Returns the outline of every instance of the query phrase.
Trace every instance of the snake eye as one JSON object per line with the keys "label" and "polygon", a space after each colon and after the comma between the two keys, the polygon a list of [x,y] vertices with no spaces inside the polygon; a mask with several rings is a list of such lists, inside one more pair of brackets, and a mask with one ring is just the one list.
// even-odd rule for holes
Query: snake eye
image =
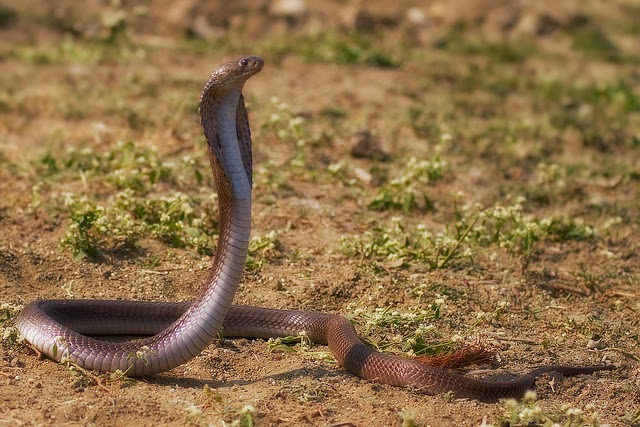
{"label": "snake eye", "polygon": [[249,62],[247,58],[245,58],[240,61],[240,65],[243,67],[246,67],[247,66]]}

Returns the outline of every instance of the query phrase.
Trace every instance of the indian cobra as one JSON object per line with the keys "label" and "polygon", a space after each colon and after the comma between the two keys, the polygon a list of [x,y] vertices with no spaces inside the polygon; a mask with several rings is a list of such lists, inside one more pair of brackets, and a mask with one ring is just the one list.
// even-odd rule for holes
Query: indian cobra
{"label": "indian cobra", "polygon": [[[312,341],[327,344],[338,362],[348,371],[363,378],[397,386],[406,386],[430,395],[452,391],[455,396],[491,401],[506,397],[519,397],[534,386],[536,377],[546,372],[555,371],[565,375],[574,375],[614,369],[612,365],[579,367],[563,366],[543,366],[513,381],[499,382],[471,378],[419,363],[411,359],[379,353],[360,341],[351,322],[342,316],[304,311],[293,311],[231,305],[241,278],[246,259],[250,234],[252,179],[251,135],[242,90],[245,82],[263,68],[263,59],[253,56],[225,64],[213,71],[200,96],[199,114],[208,144],[208,150],[219,199],[220,234],[211,269],[200,294],[193,303],[146,302],[111,300],[37,300],[27,305],[18,316],[16,323],[21,335],[38,350],[54,360],[68,360],[86,369],[104,371],[121,370],[131,376],[146,376],[169,370],[185,363],[199,354],[213,341],[222,326],[226,335],[263,338],[291,336],[304,331]],[[125,342],[106,342],[86,336],[103,334],[116,335],[153,335],[142,340]]]}

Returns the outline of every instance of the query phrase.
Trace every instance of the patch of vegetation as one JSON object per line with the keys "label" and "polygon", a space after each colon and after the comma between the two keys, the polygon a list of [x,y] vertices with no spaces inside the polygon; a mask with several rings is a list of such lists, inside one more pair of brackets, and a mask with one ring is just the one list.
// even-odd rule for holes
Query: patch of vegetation
{"label": "patch of vegetation", "polygon": [[327,62],[341,64],[360,64],[384,68],[395,68],[399,66],[400,62],[381,50],[374,47],[371,41],[366,35],[359,33],[352,33],[348,35],[344,35],[334,32],[321,32],[315,35],[303,38],[300,43],[296,43],[296,48],[305,60],[309,62]]}
{"label": "patch of vegetation", "polygon": [[[153,238],[175,248],[195,248],[199,254],[211,255],[218,231],[217,212],[217,197],[209,188],[200,187],[198,191],[166,193],[159,185],[164,184],[175,186],[182,184],[197,189],[204,179],[200,163],[200,157],[184,156],[180,162],[163,162],[155,150],[141,147],[133,143],[118,142],[114,148],[100,152],[87,148],[79,149],[71,148],[61,156],[55,156],[51,153],[41,157],[35,166],[42,181],[34,186],[30,206],[32,210],[42,206],[42,191],[56,182],[80,177],[86,186],[112,186],[115,191],[105,200],[100,200],[99,193],[91,198],[68,192],[52,196],[58,206],[63,206],[69,219],[67,230],[61,240],[62,246],[69,249],[76,259],[86,257],[99,258],[107,248],[118,247],[136,249],[140,238]],[[262,236],[254,236],[250,243],[248,269],[258,269],[262,267],[266,255],[277,246],[277,234],[272,232]]]}
{"label": "patch of vegetation", "polygon": [[528,200],[540,206],[546,206],[556,202],[559,198],[568,196],[565,192],[567,172],[565,168],[556,163],[546,163],[542,162],[538,164],[536,171],[536,183],[529,188],[525,193]]}
{"label": "patch of vegetation", "polygon": [[440,158],[440,148],[438,147],[435,154],[431,160],[419,160],[414,157],[409,158],[404,167],[397,177],[392,179],[378,190],[378,193],[369,205],[369,209],[382,211],[389,210],[398,210],[406,213],[417,210],[424,211],[430,211],[435,209],[434,203],[425,192],[419,190],[418,188],[424,185],[432,184],[441,179],[447,166],[447,162]]}
{"label": "patch of vegetation", "polygon": [[216,210],[214,200],[205,201],[177,192],[170,196],[150,197],[136,197],[131,188],[119,192],[105,205],[94,204],[85,197],[77,198],[72,194],[64,194],[64,205],[68,208],[70,219],[68,229],[61,242],[63,246],[68,247],[76,258],[87,256],[96,257],[99,253],[100,248],[106,245],[107,240],[124,242],[127,246],[134,246],[141,237],[153,237],[173,247],[191,247],[203,254],[212,254],[211,239],[217,232],[217,223],[212,219]]}
{"label": "patch of vegetation", "polygon": [[269,117],[269,119],[263,126],[264,128],[275,132],[280,140],[285,141],[294,142],[308,137],[309,131],[306,125],[306,120],[302,116],[295,114],[287,103],[282,101],[277,97],[270,98],[270,107],[274,110]]}
{"label": "patch of vegetation", "polygon": [[8,7],[4,5],[0,5],[0,29],[6,29],[10,27],[18,21],[19,15],[15,10]]}
{"label": "patch of vegetation", "polygon": [[64,41],[60,44],[46,49],[40,47],[30,46],[15,46],[10,50],[9,55],[29,64],[38,65],[45,65],[61,63],[95,63],[102,60],[104,53],[102,50],[95,47],[91,47],[76,42],[69,38]]}
{"label": "patch of vegetation", "polygon": [[573,40],[573,48],[582,52],[590,58],[595,59],[612,62],[620,62],[624,60],[623,56],[620,52],[618,48],[611,40],[601,27],[594,24],[583,26],[574,31],[572,36]]}
{"label": "patch of vegetation", "polygon": [[127,33],[128,24],[127,19],[127,12],[123,9],[116,9],[109,7],[102,12],[100,21],[96,24],[100,25],[100,36],[86,37],[74,27],[74,23],[69,19],[46,15],[36,18],[40,26],[46,26],[62,33],[71,34],[60,43],[53,45],[15,45],[9,51],[9,55],[30,64],[39,65],[76,63],[87,64],[119,62],[128,62],[145,59],[149,50],[146,46],[134,44]]}
{"label": "patch of vegetation", "polygon": [[[369,337],[368,342],[377,349],[383,351],[398,352],[398,347],[405,356],[430,356],[447,354],[455,350],[459,346],[459,342],[451,341],[441,342],[437,341],[439,335],[433,321],[440,318],[442,309],[445,305],[445,297],[438,296],[432,303],[423,305],[420,309],[413,312],[401,312],[385,308],[378,308],[372,311],[356,308],[350,318],[353,323],[363,328],[363,336]],[[298,334],[300,335],[281,338],[273,338],[268,340],[268,347],[270,351],[293,352],[299,352],[313,357],[320,360],[335,362],[330,352],[313,350],[313,344],[305,333]]]}
{"label": "patch of vegetation", "polygon": [[51,46],[16,45],[9,49],[8,55],[18,59],[28,64],[37,65],[66,64],[125,63],[144,60],[148,56],[149,48],[141,45],[134,45],[129,42],[121,42],[120,30],[116,30],[104,39],[90,40],[76,39],[68,37],[58,44]]}
{"label": "patch of vegetation", "polygon": [[433,342],[438,335],[433,321],[441,317],[441,309],[445,304],[445,299],[439,297],[429,304],[425,304],[426,308],[414,312],[404,313],[386,308],[378,308],[371,312],[361,309],[355,309],[351,318],[352,322],[364,328],[363,334],[368,337],[376,336],[376,340],[372,343],[378,350],[383,350],[392,346],[400,346],[402,351],[408,356],[421,355],[433,355],[446,353],[452,351],[458,344],[454,342]]}
{"label": "patch of vegetation", "polygon": [[334,31],[325,31],[300,37],[294,40],[288,40],[270,39],[264,45],[264,49],[279,57],[289,53],[299,54],[307,62],[317,62],[334,63],[344,65],[358,64],[382,68],[397,68],[401,61],[385,51],[374,46],[373,42],[368,35],[357,32],[351,32],[347,34]]}
{"label": "patch of vegetation", "polygon": [[228,402],[225,396],[221,394],[218,390],[210,388],[206,383],[203,388],[202,393],[198,395],[195,403],[191,403],[185,408],[189,422],[195,425],[211,425],[210,419],[214,418],[219,420],[221,414],[228,422],[222,421],[222,425],[233,427],[254,427],[254,414],[256,411],[252,405],[245,405],[241,407],[234,402]]}
{"label": "patch of vegetation", "polygon": [[[136,196],[130,188],[119,192],[104,205],[97,204],[84,197],[78,197],[70,193],[63,194],[64,204],[69,212],[69,224],[66,232],[61,241],[62,245],[70,250],[76,259],[88,256],[94,258],[99,256],[104,249],[118,243],[127,247],[136,247],[139,240],[145,237],[154,238],[172,247],[181,248],[195,248],[199,254],[213,255],[213,241],[217,236],[218,230],[216,196],[204,198],[177,192],[169,196],[145,197]],[[262,236],[253,236],[250,242],[247,268],[258,271],[263,265],[265,256],[277,246],[277,233],[270,232]]]}
{"label": "patch of vegetation", "polygon": [[619,61],[621,57],[617,47],[604,32],[601,28],[589,28],[575,33],[573,40],[573,47],[597,58],[615,62]]}
{"label": "patch of vegetation", "polygon": [[[500,102],[482,102],[483,109],[489,112],[483,112],[484,117],[494,111],[502,112],[500,103],[507,95],[524,92],[530,82],[526,79],[522,79],[522,75],[517,72],[519,68],[494,62],[480,63],[471,61],[464,69],[452,70],[447,74],[446,79],[453,85],[452,92],[455,110],[451,114],[456,115],[463,111],[467,114],[474,114],[474,103],[481,101],[473,97],[469,97],[467,93],[479,90],[493,95],[499,98]],[[505,117],[501,113],[499,117]]]}
{"label": "patch of vegetation", "polygon": [[15,317],[17,314],[17,308],[11,305],[4,303],[0,304],[0,342],[7,345],[11,346],[15,345],[23,340],[14,324]]}
{"label": "patch of vegetation", "polygon": [[360,236],[342,239],[342,247],[345,254],[371,260],[381,260],[397,265],[419,263],[428,265],[432,269],[439,269],[447,267],[454,261],[467,261],[473,264],[475,256],[485,253],[489,248],[506,250],[511,256],[519,261],[523,269],[527,266],[534,249],[535,243],[544,240],[564,241],[571,240],[588,240],[595,236],[594,228],[586,224],[579,218],[562,217],[537,219],[525,214],[523,208],[524,198],[507,207],[497,205],[487,208],[463,206],[455,208],[455,221],[446,224],[441,231],[433,232],[421,224],[415,227],[404,227],[400,218],[394,218],[389,226],[378,226]]}
{"label": "patch of vegetation", "polygon": [[255,186],[271,192],[275,192],[284,188],[288,188],[287,179],[288,178],[287,174],[272,161],[268,160],[260,164],[254,166],[254,172],[253,181]]}
{"label": "patch of vegetation", "polygon": [[407,112],[408,119],[411,127],[418,138],[428,141],[440,141],[447,142],[452,138],[451,134],[443,132],[442,120],[437,112],[428,110],[427,108],[420,104],[420,105],[410,107]]}
{"label": "patch of vegetation", "polygon": [[496,43],[488,42],[466,34],[467,26],[465,22],[459,22],[452,26],[447,34],[435,43],[435,48],[456,54],[473,55],[483,55],[488,57],[497,63],[513,63],[522,62],[535,53],[535,46],[529,42],[522,40],[517,43],[508,42]]}
{"label": "patch of vegetation", "polygon": [[547,101],[554,101],[551,105],[547,102],[541,105],[540,109],[550,110],[550,124],[556,128],[563,130],[567,128],[577,129],[585,146],[595,148],[601,151],[609,151],[618,147],[626,147],[635,148],[640,146],[640,139],[636,132],[632,113],[640,112],[640,96],[630,83],[623,80],[612,82],[584,85],[569,85],[564,82],[556,80],[552,80],[541,83],[539,93],[543,94]]}
{"label": "patch of vegetation", "polygon": [[637,409],[637,410],[630,412],[627,413],[623,419],[628,426],[632,427],[636,427],[640,426],[640,409]]}
{"label": "patch of vegetation", "polygon": [[328,138],[325,134],[313,134],[309,128],[307,119],[301,115],[294,113],[290,106],[276,97],[270,99],[270,107],[272,111],[267,122],[263,124],[262,129],[274,136],[287,147],[291,154],[279,166],[269,159],[255,168],[255,181],[257,186],[274,190],[288,188],[287,182],[294,176],[299,179],[314,180],[321,176],[330,179],[335,179],[345,182],[349,181],[344,177],[345,163],[332,164],[328,166],[324,164],[318,166],[309,160],[309,152]]}
{"label": "patch of vegetation", "polygon": [[555,79],[541,81],[536,85],[536,93],[541,93],[546,100],[561,104],[566,107],[564,108],[586,104],[603,109],[609,109],[618,114],[625,114],[640,111],[640,96],[634,88],[634,84],[624,79],[613,81],[585,84],[568,84],[564,81]]}
{"label": "patch of vegetation", "polygon": [[504,404],[504,411],[499,420],[499,424],[503,426],[528,426],[532,425],[544,427],[565,426],[584,426],[597,427],[601,425],[598,414],[593,404],[587,404],[584,408],[580,408],[569,405],[562,405],[560,413],[554,414],[548,412],[538,405],[536,393],[532,391],[528,391],[521,402],[511,399],[507,400]]}
{"label": "patch of vegetation", "polygon": [[[140,192],[147,192],[159,182],[171,182],[175,180],[174,173],[176,169],[175,165],[160,160],[156,151],[141,147],[131,142],[118,141],[112,149],[102,152],[97,152],[90,147],[86,147],[79,150],[74,147],[68,148],[64,156],[57,157],[49,153],[40,158],[38,168],[44,178],[54,178],[61,174],[80,174],[91,177],[104,177],[117,188],[133,190]],[[187,168],[194,165],[190,158],[184,158],[184,166]],[[194,174],[200,183],[202,179],[202,174],[194,168]]]}
{"label": "patch of vegetation", "polygon": [[562,242],[567,241],[588,241],[594,238],[596,234],[594,227],[591,226],[584,223],[583,219],[579,218],[573,218],[566,216],[560,216],[562,217],[553,218],[546,228],[546,235],[549,240]]}
{"label": "patch of vegetation", "polygon": [[262,128],[269,137],[276,137],[284,151],[278,164],[272,160],[268,160],[258,165],[254,169],[255,176],[254,181],[257,187],[270,190],[272,194],[277,191],[291,189],[287,183],[293,179],[298,180],[315,180],[322,176],[329,179],[335,178],[335,174],[330,171],[324,164],[320,165],[311,162],[309,154],[325,136],[313,134],[309,128],[307,119],[301,115],[295,113],[287,103],[280,101],[276,96],[270,99],[270,107],[272,111],[267,122],[263,124]]}
{"label": "patch of vegetation", "polygon": [[313,348],[314,344],[306,333],[302,332],[297,335],[285,337],[271,338],[267,341],[267,347],[270,352],[295,353],[300,353],[318,360],[321,360],[332,363],[336,363],[332,354],[327,350],[314,350]]}
{"label": "patch of vegetation", "polygon": [[267,257],[279,246],[278,237],[278,233],[275,231],[270,231],[263,235],[252,236],[249,243],[248,255],[246,263],[246,268],[250,270],[257,270],[261,269],[265,262]]}

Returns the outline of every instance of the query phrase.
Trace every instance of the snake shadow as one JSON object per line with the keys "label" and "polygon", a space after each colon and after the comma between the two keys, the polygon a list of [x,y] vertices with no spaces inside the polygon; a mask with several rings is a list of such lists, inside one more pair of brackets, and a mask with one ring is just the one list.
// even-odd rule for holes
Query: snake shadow
{"label": "snake shadow", "polygon": [[[352,374],[339,369],[335,370],[331,370],[320,367],[308,367],[264,376],[260,378],[251,380],[240,379],[236,379],[225,381],[221,381],[214,378],[210,380],[173,375],[170,371],[157,374],[143,379],[145,382],[162,386],[174,387],[178,387],[186,389],[201,389],[206,385],[212,388],[222,389],[255,384],[267,381],[276,381],[289,380],[300,377],[320,378],[333,377],[352,377]],[[145,337],[140,335],[120,335],[116,336],[106,335],[92,336],[91,337],[110,342],[123,342],[135,340]],[[216,343],[216,346],[238,353],[241,352],[233,340],[225,339]]]}
{"label": "snake shadow", "polygon": [[312,367],[310,368],[301,368],[279,373],[264,376],[253,380],[239,379],[235,379],[223,381],[213,379],[209,380],[185,377],[180,377],[163,374],[154,376],[147,379],[148,382],[162,386],[177,387],[188,389],[201,389],[206,385],[214,389],[222,389],[231,388],[235,386],[244,386],[274,381],[284,381],[302,377],[318,378],[341,377],[349,375],[345,372],[329,370],[321,367]]}

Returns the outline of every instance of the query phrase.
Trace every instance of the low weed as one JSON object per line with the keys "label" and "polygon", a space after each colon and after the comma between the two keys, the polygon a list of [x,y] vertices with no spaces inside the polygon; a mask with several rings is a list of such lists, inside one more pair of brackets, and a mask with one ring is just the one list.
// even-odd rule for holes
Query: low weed
{"label": "low weed", "polygon": [[603,29],[598,25],[594,23],[586,23],[586,25],[581,26],[573,31],[572,36],[573,49],[581,52],[589,58],[611,62],[622,62],[625,58],[617,46]]}
{"label": "low weed", "polygon": [[342,247],[345,254],[366,259],[390,261],[395,265],[411,264],[415,262],[427,264],[433,269],[444,268],[451,261],[457,258],[469,257],[473,254],[460,246],[466,241],[468,232],[464,235],[458,236],[452,235],[449,229],[434,234],[421,225],[410,228],[405,227],[400,217],[393,217],[389,226],[378,226],[358,237],[349,237],[341,239]]}
{"label": "low weed", "polygon": [[205,384],[203,388],[202,393],[198,395],[195,403],[189,404],[186,408],[187,417],[192,424],[201,425],[214,425],[210,422],[209,418],[219,419],[222,414],[227,421],[221,421],[221,426],[238,427],[254,427],[255,408],[250,405],[238,406],[241,405],[234,401],[230,403],[226,397],[216,389],[212,388]]}
{"label": "low weed", "polygon": [[[212,195],[208,197],[191,196],[178,192],[168,196],[147,197],[138,197],[130,188],[119,192],[104,205],[97,204],[84,197],[78,197],[70,193],[64,194],[64,203],[69,213],[69,224],[66,232],[61,241],[62,245],[72,251],[74,258],[91,257],[98,257],[104,249],[116,243],[135,248],[141,238],[150,237],[175,248],[195,248],[199,254],[208,255],[213,254],[213,241],[217,236],[218,230],[216,197]],[[247,269],[258,270],[264,265],[265,257],[277,246],[277,232],[271,231],[264,235],[254,236],[250,239]]]}
{"label": "low weed", "polygon": [[201,254],[212,254],[211,239],[217,232],[217,224],[213,219],[217,210],[213,196],[205,199],[177,192],[170,196],[148,197],[138,197],[130,188],[119,192],[104,205],[97,204],[86,197],[79,197],[70,193],[64,194],[64,204],[68,210],[70,219],[68,229],[61,242],[63,246],[71,250],[75,258],[87,256],[96,257],[101,247],[105,246],[108,240],[134,245],[142,237],[153,237],[173,247],[194,248]]}
{"label": "low weed", "polygon": [[314,62],[333,63],[343,65],[362,65],[381,68],[397,68],[402,63],[397,55],[393,55],[374,45],[373,39],[366,34],[355,31],[351,32],[326,31],[310,34],[297,37],[293,40],[284,40],[280,37],[270,38],[263,43],[261,50],[268,52],[278,58],[288,54],[298,54],[305,62]]}
{"label": "low weed", "polygon": [[313,357],[314,359],[328,362],[335,363],[335,360],[329,351],[323,351],[313,350],[314,342],[310,340],[306,333],[302,332],[297,335],[293,336],[274,338],[270,338],[267,342],[268,351],[272,352],[277,351],[285,353],[289,353],[293,352],[302,354]]}
{"label": "low weed", "polygon": [[535,53],[535,49],[534,45],[525,41],[520,41],[516,43],[505,42],[499,43],[495,43],[473,37],[466,34],[466,24],[462,22],[452,26],[446,35],[436,42],[435,47],[438,49],[453,53],[469,55],[483,55],[498,63],[515,63],[523,61]]}
{"label": "low weed", "polygon": [[11,346],[18,344],[23,340],[14,324],[15,317],[17,312],[17,307],[4,303],[0,307],[0,341],[4,344]]}
{"label": "low weed", "polygon": [[33,65],[76,64],[119,63],[127,63],[144,60],[148,56],[149,48],[143,46],[117,42],[111,39],[111,34],[117,37],[117,26],[115,31],[104,39],[88,40],[79,40],[68,37],[58,44],[50,47],[23,45],[16,45],[9,50],[8,55],[25,63]]}
{"label": "low weed", "polygon": [[[616,148],[634,148],[640,146],[640,141],[634,129],[634,113],[640,112],[640,96],[635,92],[633,84],[622,79],[617,81],[588,84],[568,84],[564,81],[554,80],[542,81],[537,92],[542,95],[540,108],[549,109],[549,120],[551,125],[559,130],[575,129],[580,136],[584,145],[604,152],[611,151]],[[547,101],[556,101],[551,104]]]}
{"label": "low weed", "polygon": [[263,128],[275,133],[278,138],[283,142],[292,145],[294,153],[292,158],[289,159],[288,163],[292,168],[302,170],[307,167],[307,159],[305,149],[310,133],[305,118],[300,115],[295,114],[287,103],[281,101],[276,97],[272,97],[270,101],[272,107],[274,111],[270,116],[268,121],[264,124]]}
{"label": "low weed", "polygon": [[[75,258],[90,257],[99,257],[105,249],[114,245],[135,249],[141,238],[153,238],[175,248],[195,248],[199,254],[211,255],[213,251],[213,241],[218,232],[217,213],[217,197],[209,188],[199,187],[205,178],[201,171],[200,156],[187,155],[177,162],[163,161],[155,150],[141,147],[131,142],[119,142],[111,149],[99,152],[91,148],[78,149],[70,148],[62,155],[46,154],[34,165],[42,181],[34,185],[30,209],[34,211],[41,205],[44,190],[59,181],[63,182],[80,177],[86,187],[95,188],[110,187],[111,196],[101,200],[99,194],[90,197],[71,192],[49,192],[55,206],[63,206],[68,217],[68,228],[61,240],[62,246],[69,249]],[[264,256],[275,247],[277,236],[274,232],[252,238],[248,265],[249,269],[258,269],[264,264]],[[179,191],[166,194],[166,185],[174,187],[190,187],[189,194]]]}
{"label": "low weed", "polygon": [[343,238],[341,244],[345,254],[359,257],[363,259],[391,261],[396,265],[419,263],[428,265],[432,269],[439,269],[447,267],[454,261],[466,261],[473,263],[475,257],[490,250],[506,250],[512,258],[517,259],[525,269],[533,252],[535,243],[544,240],[558,241],[577,240],[589,240],[595,236],[595,229],[585,223],[579,218],[559,217],[555,218],[535,218],[525,213],[523,207],[524,199],[519,199],[510,206],[495,205],[487,208],[454,205],[454,221],[448,223],[439,231],[432,231],[422,224],[413,227],[402,225],[402,218],[392,218],[389,226],[378,226],[360,236]]}
{"label": "low weed", "polygon": [[250,270],[257,270],[261,269],[265,262],[268,255],[276,249],[278,245],[278,233],[272,230],[263,235],[252,236],[249,243],[249,252],[246,263],[246,268]]}
{"label": "low weed", "polygon": [[627,413],[626,414],[623,419],[628,426],[632,427],[636,427],[640,426],[640,408],[639,408]]}
{"label": "low weed", "polygon": [[342,34],[330,31],[328,32],[322,32],[315,35],[306,36],[296,45],[296,49],[306,62],[325,62],[341,64],[360,64],[383,68],[395,68],[399,66],[400,61],[382,50],[374,47],[369,37],[363,34],[355,32],[348,34]]}
{"label": "low weed", "polygon": [[[441,310],[445,305],[445,297],[436,297],[433,302],[420,309],[413,312],[401,312],[385,308],[380,308],[370,311],[360,308],[356,308],[350,317],[351,322],[363,328],[363,335],[369,337],[376,337],[371,344],[378,349],[382,350],[392,347],[400,347],[403,353],[410,356],[425,355],[436,355],[451,352],[458,344],[454,342],[432,343],[438,335],[436,328],[432,323],[433,320],[440,318]],[[325,351],[314,351],[312,342],[304,332],[294,336],[268,339],[268,351],[295,352],[300,352],[320,360],[336,362],[331,354]]]}
{"label": "low weed", "polygon": [[289,105],[276,97],[270,98],[270,105],[273,111],[270,116],[268,121],[264,124],[264,128],[274,131],[280,140],[284,142],[296,142],[302,139],[306,139],[309,135],[309,131],[306,125],[306,120],[301,116],[294,113]]}
{"label": "low weed", "polygon": [[[44,14],[37,26],[49,27],[55,31],[59,31],[63,33],[76,32],[75,37],[66,37],[59,43],[52,46],[48,45],[15,45],[9,50],[9,55],[19,59],[26,63],[36,65],[61,64],[76,64],[117,63],[128,62],[145,59],[150,48],[139,44],[135,44],[127,34],[128,22],[128,12],[114,3],[103,11],[95,27],[99,30],[97,35],[93,36],[84,35],[77,31],[73,21]],[[0,11],[0,21],[2,21],[4,7]]]}
{"label": "low weed", "polygon": [[398,210],[407,213],[417,210],[424,211],[430,211],[435,209],[434,203],[424,191],[420,191],[422,186],[434,183],[441,179],[447,166],[446,161],[442,160],[440,156],[440,151],[438,147],[435,154],[432,159],[426,160],[419,160],[414,157],[409,158],[401,172],[378,190],[377,194],[368,207],[373,210]]}
{"label": "low weed", "polygon": [[433,355],[446,353],[452,351],[458,343],[452,342],[441,342],[433,343],[434,338],[438,336],[435,326],[432,322],[441,317],[441,311],[445,304],[445,298],[438,297],[424,308],[412,312],[404,313],[385,308],[378,308],[373,311],[369,311],[359,308],[355,309],[351,318],[351,322],[364,328],[363,335],[369,337],[376,336],[376,341],[372,343],[376,348],[383,350],[391,346],[399,346],[404,354],[409,356],[422,355]]}
{"label": "low weed", "polygon": [[581,408],[570,405],[562,405],[560,413],[550,413],[544,410],[536,401],[537,397],[535,392],[529,390],[520,403],[511,398],[504,403],[504,410],[498,421],[500,426],[526,426],[533,425],[545,427],[562,426],[586,426],[597,427],[601,425],[599,421],[599,416],[593,404],[588,404]]}
{"label": "low weed", "polygon": [[[58,178],[62,174],[79,174],[91,177],[106,177],[109,182],[119,189],[129,189],[144,192],[149,190],[156,184],[160,182],[171,182],[175,180],[176,165],[161,161],[156,151],[141,147],[131,142],[118,141],[112,149],[101,152],[97,152],[89,146],[81,149],[70,147],[63,156],[55,156],[51,153],[42,156],[36,165],[36,169],[46,178]],[[192,165],[186,157],[185,165]]]}
{"label": "low weed", "polygon": [[420,105],[421,106],[413,106],[408,109],[407,114],[409,122],[416,136],[423,139],[430,140],[437,138],[442,134],[441,130],[441,126],[437,118],[436,113],[428,111],[424,106]]}
{"label": "low weed", "polygon": [[7,6],[1,5],[0,8],[0,29],[5,29],[9,28],[17,22],[19,18],[19,13],[13,9]]}
{"label": "low weed", "polygon": [[314,180],[321,176],[328,179],[334,179],[346,182],[343,175],[337,173],[336,167],[344,169],[345,163],[337,163],[329,165],[318,165],[309,159],[309,153],[311,149],[315,148],[328,138],[326,133],[320,134],[312,132],[305,117],[295,113],[289,105],[276,97],[270,99],[271,113],[268,120],[262,127],[268,134],[273,135],[281,142],[286,150],[282,157],[286,159],[277,165],[272,161],[268,160],[257,166],[255,170],[256,177],[255,181],[257,186],[273,190],[279,190],[288,187],[286,183],[293,177],[306,180]]}

